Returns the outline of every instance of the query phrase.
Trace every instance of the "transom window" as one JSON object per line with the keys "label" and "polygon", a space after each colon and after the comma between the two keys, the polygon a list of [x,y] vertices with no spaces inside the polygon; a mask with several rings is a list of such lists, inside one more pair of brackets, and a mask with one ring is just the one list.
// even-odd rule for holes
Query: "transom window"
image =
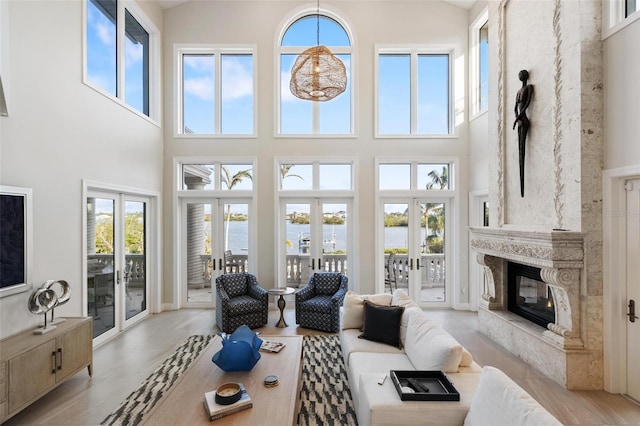
{"label": "transom window", "polygon": [[377,48],[377,68],[376,72],[377,90],[377,100],[376,105],[377,125],[376,132],[377,136],[439,135],[447,135],[451,133],[451,83],[450,51],[440,52],[427,49]]}
{"label": "transom window", "polygon": [[378,173],[378,186],[379,190],[448,190],[453,189],[450,179],[449,180],[451,164],[447,163],[431,163],[399,162],[397,163],[387,163],[379,164]]}
{"label": "transom window", "polygon": [[[86,72],[85,81],[105,93],[123,101],[128,105],[146,116],[150,116],[150,33],[151,23],[140,23],[147,18],[130,3],[125,7],[122,3],[115,0],[86,0]],[[124,26],[124,38],[123,43],[118,42],[119,26]]]}
{"label": "transom window", "polygon": [[256,89],[255,56],[255,47],[227,46],[223,47],[177,47],[178,74],[178,134],[189,135],[230,135],[255,136]]}
{"label": "transom window", "polygon": [[[352,76],[351,67],[352,45],[348,33],[336,18],[319,14],[319,33],[317,30],[318,16],[314,10],[313,14],[307,14],[296,20],[284,31],[279,47],[280,58],[279,63],[280,73],[279,114],[277,126],[277,133],[281,135],[337,135],[354,134],[353,115]],[[291,69],[298,55],[307,49],[317,45],[319,40],[320,45],[327,46],[335,56],[339,58],[345,65],[347,76],[347,86],[345,91],[334,99],[324,102],[316,102],[297,98],[290,92]]]}
{"label": "transom window", "polygon": [[280,189],[283,191],[300,191],[321,190],[330,191],[337,190],[339,191],[344,190],[349,191],[353,189],[352,163],[329,163],[321,162],[297,163],[280,162]]}
{"label": "transom window", "polygon": [[234,191],[242,190],[251,191],[253,188],[253,167],[252,163],[236,164],[212,162],[207,164],[189,163],[180,163],[179,166],[181,170],[180,190],[211,190]]}

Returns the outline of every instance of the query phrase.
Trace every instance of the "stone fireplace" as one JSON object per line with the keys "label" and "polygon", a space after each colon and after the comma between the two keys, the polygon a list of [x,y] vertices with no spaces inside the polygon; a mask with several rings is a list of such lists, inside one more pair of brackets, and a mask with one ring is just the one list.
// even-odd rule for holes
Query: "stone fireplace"
{"label": "stone fireplace", "polygon": [[[586,325],[583,316],[581,276],[584,264],[583,234],[578,232],[554,231],[547,232],[500,228],[471,228],[470,245],[477,254],[477,261],[485,270],[485,284],[478,307],[479,325],[481,331],[554,380],[570,389],[589,389],[590,355],[583,340],[582,331]],[[555,321],[548,323],[546,328],[508,310],[508,262],[540,268],[540,277],[550,290],[552,297]]]}
{"label": "stone fireplace", "polygon": [[[470,246],[484,272],[484,288],[479,299],[478,314],[479,329],[489,337],[568,389],[603,389],[603,382],[602,181],[603,156],[602,147],[602,2],[596,0],[535,2],[512,0],[488,1],[490,50],[489,61],[497,67],[489,77],[488,143],[489,161],[488,184],[489,226],[470,229]],[[508,262],[539,268],[542,290],[550,293],[553,304],[553,321],[541,326],[508,310]],[[524,149],[520,147],[513,107],[516,96],[522,85],[518,75],[521,70],[528,70],[528,84],[535,86],[533,98],[527,110],[530,125]],[[521,193],[521,178],[525,184]]]}

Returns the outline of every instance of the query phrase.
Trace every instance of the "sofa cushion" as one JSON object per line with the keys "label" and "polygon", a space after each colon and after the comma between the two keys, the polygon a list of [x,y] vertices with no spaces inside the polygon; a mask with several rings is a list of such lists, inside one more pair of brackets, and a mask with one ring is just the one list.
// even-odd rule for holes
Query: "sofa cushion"
{"label": "sofa cushion", "polygon": [[400,340],[403,347],[406,343],[406,337],[409,318],[414,314],[421,315],[425,315],[421,308],[414,306],[409,306],[405,308],[401,318],[400,327]]}
{"label": "sofa cushion", "polygon": [[406,356],[403,350],[399,348],[365,339],[362,339],[358,337],[361,333],[359,329],[348,329],[344,330],[340,330],[340,339],[342,354],[346,365],[348,366],[350,362],[349,357],[352,353],[361,352],[380,353],[401,354]]}
{"label": "sofa cushion", "polygon": [[361,373],[372,373],[387,374],[387,380],[389,380],[388,374],[390,370],[410,370],[414,369],[412,364],[407,356],[402,353],[397,353],[393,354],[389,353],[358,352],[351,354],[349,366],[347,370],[349,382],[354,403],[356,403],[359,390],[358,386]]}
{"label": "sofa cushion", "polygon": [[395,347],[400,347],[400,320],[405,307],[383,306],[374,304],[369,301],[364,301],[364,307],[365,317],[363,327],[363,332],[360,337],[366,339],[391,345]]}
{"label": "sofa cushion", "polygon": [[546,425],[560,425],[562,424],[524,390],[505,374],[501,371],[493,367],[485,366],[482,373],[479,384],[464,422],[464,426],[505,425],[537,426]]}
{"label": "sofa cushion", "polygon": [[411,299],[403,289],[396,289],[393,293],[391,303],[391,305],[398,306],[404,306],[405,308],[412,307],[418,307],[417,303]]}
{"label": "sofa cushion", "polygon": [[352,291],[348,291],[346,294],[343,305],[342,321],[341,328],[344,329],[349,329],[353,328],[357,329],[361,329],[364,321],[364,301],[368,300],[378,305],[383,305],[387,306],[391,305],[392,295],[387,293],[364,295],[360,295]]}
{"label": "sofa cushion", "polygon": [[456,340],[437,324],[431,321],[424,315],[411,315],[409,320],[405,345],[405,351],[414,366],[416,370],[438,370],[449,373],[457,372],[462,356],[462,347]]}

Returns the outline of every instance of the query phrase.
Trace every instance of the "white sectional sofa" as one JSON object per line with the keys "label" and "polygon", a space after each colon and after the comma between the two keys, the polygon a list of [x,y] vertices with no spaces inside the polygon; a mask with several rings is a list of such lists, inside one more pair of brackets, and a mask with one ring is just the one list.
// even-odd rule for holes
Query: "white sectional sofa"
{"label": "white sectional sofa", "polygon": [[[511,425],[526,424],[557,425],[557,420],[505,375],[496,374],[493,369],[489,375],[490,385],[481,386],[485,372],[473,359],[472,355],[438,324],[431,320],[403,290],[397,290],[392,294],[359,295],[351,291],[345,296],[341,318],[340,337],[341,347],[359,425],[489,425]],[[401,401],[389,375],[390,370],[438,370],[444,372],[460,394],[460,401]],[[399,325],[399,347],[360,337],[365,321],[365,300],[378,306],[404,306]],[[514,399],[515,406],[509,413],[519,413],[521,404],[527,415],[527,421],[534,419],[539,423],[513,423],[518,417],[500,418],[494,407],[490,410],[483,409],[487,405],[500,405],[505,394],[489,395],[485,390],[478,401],[477,388],[495,389],[502,380],[505,384],[502,389],[520,389],[521,393]],[[382,385],[378,383],[383,375],[387,376]],[[373,316],[371,307],[367,307],[368,314]],[[466,421],[471,409],[473,416]],[[495,415],[491,419],[487,413]]]}

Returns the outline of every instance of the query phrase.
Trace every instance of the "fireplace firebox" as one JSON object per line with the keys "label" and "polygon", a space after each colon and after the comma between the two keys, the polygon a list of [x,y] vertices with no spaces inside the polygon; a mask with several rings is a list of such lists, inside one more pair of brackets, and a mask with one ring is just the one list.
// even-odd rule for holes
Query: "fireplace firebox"
{"label": "fireplace firebox", "polygon": [[540,273],[542,269],[539,268],[512,262],[508,262],[507,271],[508,284],[507,295],[508,310],[541,326],[547,329],[548,323],[555,323],[555,311],[552,293],[550,287],[542,279]]}

